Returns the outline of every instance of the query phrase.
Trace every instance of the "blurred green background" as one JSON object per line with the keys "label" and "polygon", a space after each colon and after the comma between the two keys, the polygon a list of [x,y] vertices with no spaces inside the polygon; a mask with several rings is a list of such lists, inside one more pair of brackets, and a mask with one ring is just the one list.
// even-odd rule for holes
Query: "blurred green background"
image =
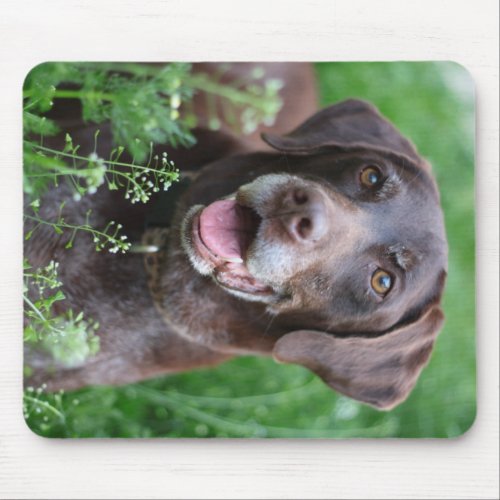
{"label": "blurred green background", "polygon": [[349,97],[357,97],[371,101],[408,137],[415,143],[420,153],[431,162],[440,188],[450,248],[448,277],[444,300],[446,320],[430,362],[407,401],[390,412],[380,412],[336,394],[303,367],[277,364],[271,359],[250,357],[235,359],[215,368],[174,375],[122,387],[92,387],[66,394],[42,395],[48,407],[41,407],[27,419],[28,424],[37,434],[53,437],[434,437],[452,437],[461,435],[473,424],[476,410],[474,226],[474,105],[473,84],[467,72],[455,63],[321,63],[316,65],[321,104],[325,106]]}

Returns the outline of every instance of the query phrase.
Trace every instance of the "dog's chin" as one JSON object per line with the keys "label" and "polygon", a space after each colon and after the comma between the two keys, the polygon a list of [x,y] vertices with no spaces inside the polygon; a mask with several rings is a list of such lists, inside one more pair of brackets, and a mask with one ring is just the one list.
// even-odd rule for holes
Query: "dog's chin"
{"label": "dog's chin", "polygon": [[251,246],[256,236],[260,222],[258,215],[252,210],[237,204],[233,198],[227,198],[215,202],[207,206],[199,205],[192,206],[184,218],[181,229],[181,240],[183,248],[195,270],[203,275],[212,277],[219,286],[232,295],[245,300],[270,304],[276,302],[277,294],[271,285],[255,277],[249,270],[247,266]]}

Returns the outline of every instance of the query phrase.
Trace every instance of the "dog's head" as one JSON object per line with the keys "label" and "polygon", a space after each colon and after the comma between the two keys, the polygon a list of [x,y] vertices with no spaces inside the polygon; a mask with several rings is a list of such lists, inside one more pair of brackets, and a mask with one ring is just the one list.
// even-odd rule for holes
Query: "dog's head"
{"label": "dog's head", "polygon": [[284,315],[300,327],[278,339],[273,354],[277,360],[302,364],[313,370],[335,389],[354,398],[381,408],[391,408],[406,397],[427,360],[443,317],[439,306],[447,265],[447,246],[438,193],[428,165],[405,138],[369,104],[353,99],[322,110],[287,136],[263,135],[264,140],[286,158],[286,168],[278,169],[271,160],[267,172],[242,185],[234,192],[205,206],[195,205],[186,215],[183,230],[184,246],[195,270],[211,277],[227,292],[246,300],[266,303],[269,313]]}

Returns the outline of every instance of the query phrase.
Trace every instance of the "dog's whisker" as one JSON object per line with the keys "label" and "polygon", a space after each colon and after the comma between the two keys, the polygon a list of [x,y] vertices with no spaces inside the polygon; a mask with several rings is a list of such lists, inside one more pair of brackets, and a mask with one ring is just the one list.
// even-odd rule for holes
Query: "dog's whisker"
{"label": "dog's whisker", "polygon": [[277,317],[277,315],[272,315],[262,335],[263,337],[267,336],[268,333],[271,327],[271,326]]}

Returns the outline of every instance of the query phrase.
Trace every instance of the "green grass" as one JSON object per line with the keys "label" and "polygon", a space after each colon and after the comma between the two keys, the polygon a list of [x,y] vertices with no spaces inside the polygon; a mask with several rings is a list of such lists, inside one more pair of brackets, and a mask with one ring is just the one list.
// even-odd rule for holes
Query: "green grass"
{"label": "green grass", "polygon": [[96,387],[59,395],[40,395],[46,406],[28,405],[28,424],[38,434],[54,437],[206,437],[451,437],[461,435],[472,425],[476,412],[475,345],[474,195],[474,102],[472,82],[464,69],[452,63],[321,63],[316,66],[322,105],[327,105],[349,97],[356,97],[370,100],[406,135],[415,143],[418,149],[432,164],[440,188],[450,248],[448,281],[444,298],[446,321],[429,364],[408,400],[391,412],[379,412],[334,393],[303,367],[278,364],[269,359],[253,357],[235,359],[216,368],[180,374],[118,388]]}

